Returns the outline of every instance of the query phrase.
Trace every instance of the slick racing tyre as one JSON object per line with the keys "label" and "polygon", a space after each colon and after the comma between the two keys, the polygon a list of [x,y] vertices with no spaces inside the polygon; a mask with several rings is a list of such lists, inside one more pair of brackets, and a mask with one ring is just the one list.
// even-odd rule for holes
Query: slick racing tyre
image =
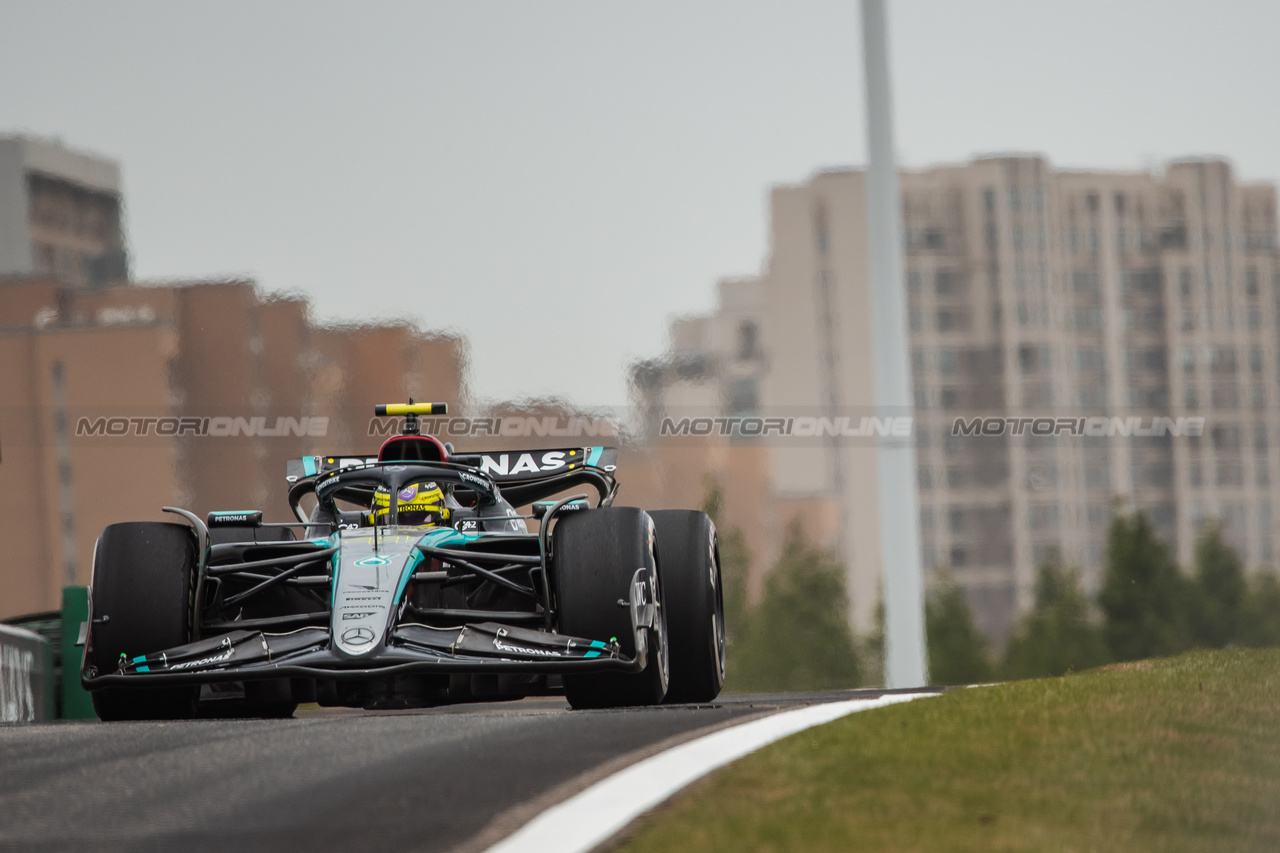
{"label": "slick racing tyre", "polygon": [[[190,625],[197,545],[193,531],[184,524],[136,522],[110,525],[101,534],[96,545],[90,594],[92,624],[84,661],[99,674],[116,673],[121,656],[147,654],[182,645],[191,641]],[[92,700],[98,716],[104,720],[184,719],[195,716],[199,687],[175,687],[104,688],[93,691]]]}
{"label": "slick racing tyre", "polygon": [[627,603],[632,579],[638,568],[648,569],[651,589],[658,604],[654,628],[647,630],[647,665],[641,672],[564,675],[566,698],[574,709],[661,704],[667,689],[669,663],[666,638],[666,612],[654,546],[654,531],[648,514],[637,508],[599,508],[578,512],[557,521],[552,536],[554,581],[561,633],[578,638],[607,641],[616,637],[625,656],[632,657],[637,653]]}
{"label": "slick racing tyre", "polygon": [[710,702],[718,696],[724,684],[726,652],[726,640],[719,554],[715,526],[705,513],[688,510],[663,510],[649,513],[656,527],[658,556],[666,597],[667,624],[671,669],[665,703],[689,703]]}

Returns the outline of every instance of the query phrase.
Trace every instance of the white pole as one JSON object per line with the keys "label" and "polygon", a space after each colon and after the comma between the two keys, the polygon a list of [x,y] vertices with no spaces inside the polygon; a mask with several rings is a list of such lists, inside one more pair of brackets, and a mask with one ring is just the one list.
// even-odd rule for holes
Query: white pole
{"label": "white pole", "polygon": [[[868,140],[867,201],[875,398],[877,415],[912,416],[914,403],[907,328],[900,193],[894,154],[885,0],[861,0],[865,66]],[[922,687],[927,681],[916,459],[913,440],[883,439],[878,451],[879,511],[885,611],[885,680],[888,688]]]}

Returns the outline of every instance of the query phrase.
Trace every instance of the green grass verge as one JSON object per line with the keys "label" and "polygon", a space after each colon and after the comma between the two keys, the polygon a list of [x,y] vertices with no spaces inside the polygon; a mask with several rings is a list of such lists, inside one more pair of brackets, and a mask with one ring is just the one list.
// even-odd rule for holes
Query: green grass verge
{"label": "green grass verge", "polygon": [[1280,650],[1193,652],[1176,658],[1117,665],[1065,677],[954,691],[942,696],[856,714],[772,744],[676,797],[671,805],[645,817],[620,849],[630,851],[1054,850],[1059,851],[1280,850]]}

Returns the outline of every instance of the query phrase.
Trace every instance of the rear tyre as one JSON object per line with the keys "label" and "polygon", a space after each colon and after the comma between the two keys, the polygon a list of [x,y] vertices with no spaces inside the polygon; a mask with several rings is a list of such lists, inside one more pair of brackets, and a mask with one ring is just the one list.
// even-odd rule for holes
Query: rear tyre
{"label": "rear tyre", "polygon": [[646,512],[633,508],[598,508],[572,514],[558,521],[552,535],[554,581],[561,633],[585,639],[608,641],[615,637],[628,658],[637,654],[628,605],[630,582],[638,569],[647,568],[651,591],[658,603],[655,627],[647,630],[647,665],[641,672],[564,675],[565,697],[574,709],[660,704],[667,690],[668,659],[666,636],[666,612],[654,544],[653,524]]}
{"label": "rear tyre", "polygon": [[[195,534],[188,526],[168,523],[136,522],[108,525],[96,544],[90,594],[92,625],[84,663],[101,674],[116,673],[121,657],[155,652],[189,643],[194,576],[197,563]],[[101,720],[189,719],[195,715],[199,687],[170,687],[106,688],[93,691],[92,702]]]}
{"label": "rear tyre", "polygon": [[724,684],[726,650],[724,612],[718,544],[714,524],[705,513],[688,510],[663,510],[649,513],[656,527],[658,556],[665,588],[671,672],[665,703],[709,703],[718,696]]}

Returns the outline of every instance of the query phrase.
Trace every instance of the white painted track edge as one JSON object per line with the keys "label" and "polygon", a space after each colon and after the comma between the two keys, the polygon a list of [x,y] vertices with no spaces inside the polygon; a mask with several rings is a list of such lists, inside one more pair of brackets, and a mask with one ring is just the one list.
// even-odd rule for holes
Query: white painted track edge
{"label": "white painted track edge", "polygon": [[553,807],[491,847],[485,853],[587,853],[605,843],[643,813],[665,801],[680,790],[709,773],[782,738],[853,713],[938,694],[934,692],[887,694],[874,699],[858,699],[812,705],[775,714],[721,730],[672,748],[630,766],[598,782]]}

